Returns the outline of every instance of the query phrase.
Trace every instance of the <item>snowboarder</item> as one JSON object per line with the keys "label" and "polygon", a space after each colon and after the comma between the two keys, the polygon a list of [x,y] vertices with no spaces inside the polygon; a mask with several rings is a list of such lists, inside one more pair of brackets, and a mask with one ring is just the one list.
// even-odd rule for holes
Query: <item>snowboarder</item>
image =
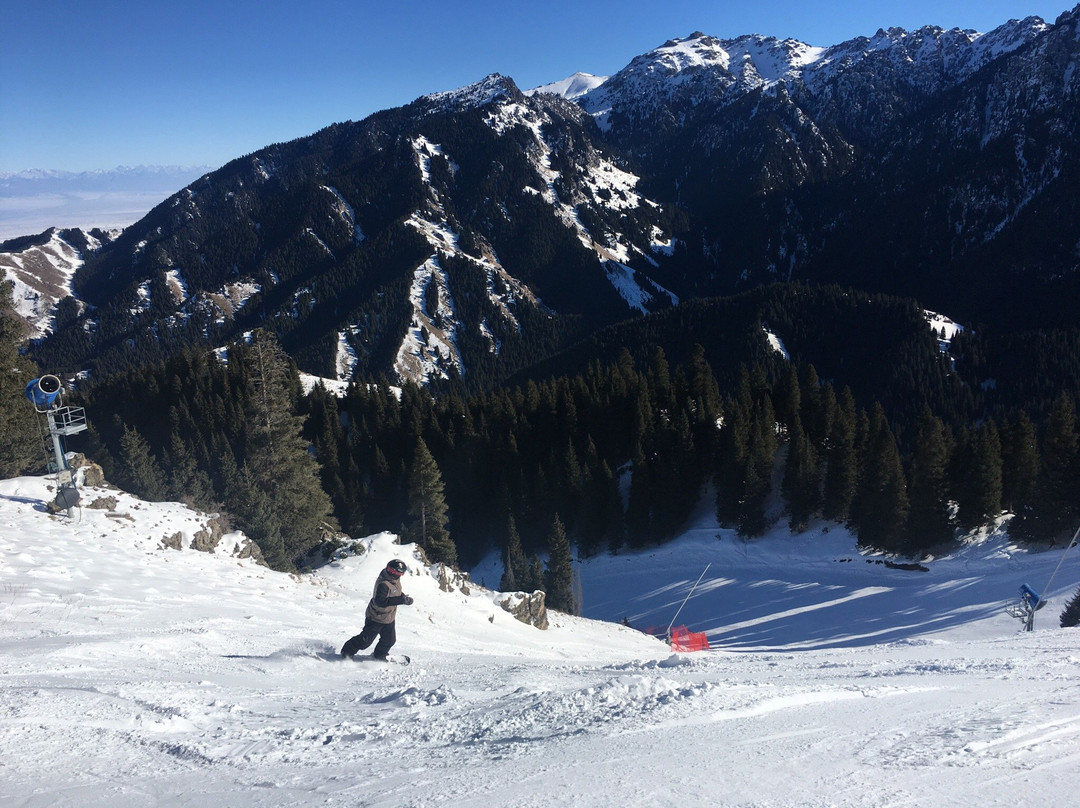
{"label": "snowboarder", "polygon": [[410,605],[414,602],[411,597],[403,593],[400,579],[407,570],[406,564],[397,558],[388,563],[386,567],[379,575],[376,581],[372,598],[368,604],[365,616],[365,624],[361,633],[349,639],[341,649],[341,657],[352,657],[360,650],[366,649],[374,640],[377,635],[379,638],[372,655],[375,659],[386,660],[389,652],[396,641],[396,610],[399,605]]}

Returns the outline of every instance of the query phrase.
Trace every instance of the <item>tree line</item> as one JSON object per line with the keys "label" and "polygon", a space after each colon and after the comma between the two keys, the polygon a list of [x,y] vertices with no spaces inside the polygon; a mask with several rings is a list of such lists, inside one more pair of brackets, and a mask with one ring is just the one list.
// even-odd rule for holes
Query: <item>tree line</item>
{"label": "tree line", "polygon": [[[1075,398],[1050,386],[1007,416],[966,422],[950,410],[944,418],[925,404],[917,418],[897,417],[897,408],[820,378],[813,364],[763,355],[718,374],[699,343],[681,350],[673,367],[662,348],[622,347],[612,360],[593,359],[580,369],[470,393],[460,385],[435,392],[415,385],[393,386],[385,377],[353,382],[340,397],[321,387],[303,391],[296,366],[271,332],[257,330],[222,356],[199,348],[182,349],[170,359],[92,379],[77,394],[90,415],[91,432],[70,441],[104,466],[109,479],[148,499],[174,499],[226,513],[257,542],[274,567],[290,568],[326,536],[393,530],[423,546],[433,561],[469,565],[496,549],[506,560],[504,584],[567,592],[560,605],[573,609],[572,585],[559,587],[571,546],[581,557],[660,543],[680,532],[703,497],[710,497],[720,522],[750,539],[782,517],[795,532],[819,518],[850,526],[864,547],[916,557],[1010,510],[1011,530],[1021,541],[1054,541],[1074,526],[1080,481]],[[46,456],[23,389],[38,372],[19,350],[24,337],[4,283],[0,303],[0,357],[9,370],[0,381],[0,474],[43,470]],[[1005,377],[985,337],[962,340],[962,375],[974,369]],[[1068,336],[1049,336],[1052,345],[1066,345]]]}
{"label": "tree line", "polygon": [[1023,541],[1051,541],[1075,524],[1080,455],[1074,401],[1061,394],[1041,424],[1021,413],[1000,425],[989,419],[956,432],[926,408],[909,451],[903,452],[880,402],[860,407],[850,389],[821,380],[812,365],[792,365],[771,377],[763,366],[743,366],[732,389],[721,390],[700,346],[673,368],[659,347],[643,365],[624,350],[613,364],[592,363],[585,372],[471,394],[433,393],[415,385],[393,386],[385,378],[351,384],[340,397],[317,385],[305,394],[295,367],[269,332],[256,331],[251,341],[231,347],[224,362],[208,351],[186,350],[166,362],[91,382],[81,394],[93,425],[81,448],[105,467],[109,479],[147,499],[176,499],[227,514],[257,542],[273,566],[292,569],[311,548],[340,531],[355,535],[390,529],[421,545],[431,561],[469,565],[495,549],[505,558],[503,586],[547,589],[552,607],[575,610],[570,548],[582,557],[655,545],[679,534],[704,496],[711,496],[719,522],[748,538],[760,535],[781,517],[797,533],[818,517],[850,526],[865,548],[916,557],[1010,510],[1013,531]]}

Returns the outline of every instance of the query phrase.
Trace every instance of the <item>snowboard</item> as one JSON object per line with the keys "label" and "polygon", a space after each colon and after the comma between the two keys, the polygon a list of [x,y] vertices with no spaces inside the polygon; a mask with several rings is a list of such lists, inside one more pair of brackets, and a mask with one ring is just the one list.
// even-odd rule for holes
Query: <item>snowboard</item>
{"label": "snowboard", "polygon": [[406,655],[391,655],[385,658],[379,658],[369,654],[357,654],[349,658],[353,661],[358,662],[370,662],[378,664],[385,664],[410,665],[411,659]]}

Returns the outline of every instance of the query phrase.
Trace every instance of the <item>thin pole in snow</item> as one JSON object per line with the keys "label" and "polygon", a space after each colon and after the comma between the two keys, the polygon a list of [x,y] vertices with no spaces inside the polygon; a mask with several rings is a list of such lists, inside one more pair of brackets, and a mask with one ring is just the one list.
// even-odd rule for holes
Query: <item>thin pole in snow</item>
{"label": "thin pole in snow", "polygon": [[685,604],[693,593],[699,583],[711,566],[711,561],[705,568],[683,601],[668,627],[666,634],[667,637],[670,641],[671,633],[671,629],[674,623]]}
{"label": "thin pole in snow", "polygon": [[1049,596],[1049,589],[1069,551],[1077,542],[1078,537],[1080,537],[1080,528],[1078,528],[1062,555],[1047,584],[1042,591],[1047,596]]}

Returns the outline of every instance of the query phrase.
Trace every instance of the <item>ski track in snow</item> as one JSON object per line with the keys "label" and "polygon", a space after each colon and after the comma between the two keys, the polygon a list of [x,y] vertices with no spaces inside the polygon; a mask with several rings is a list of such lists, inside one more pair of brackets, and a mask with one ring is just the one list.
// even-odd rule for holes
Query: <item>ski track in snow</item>
{"label": "ski track in snow", "polygon": [[[746,547],[688,536],[671,547],[593,560],[583,577],[587,614],[621,598],[661,598],[666,616],[687,594],[706,556],[721,568],[689,602],[682,616],[691,625],[725,622],[716,605],[757,596],[774,609],[741,627],[758,638],[787,636],[790,642],[754,647],[717,643],[709,653],[673,654],[656,639],[612,623],[555,615],[547,632],[523,625],[498,608],[487,590],[441,592],[433,575],[388,533],[367,539],[367,552],[301,576],[283,575],[230,555],[237,536],[230,533],[214,554],[162,548],[161,539],[181,531],[185,548],[205,518],[175,503],[144,503],[117,491],[84,490],[84,504],[105,494],[119,498],[112,511],[83,508],[74,521],[45,514],[46,478],[21,478],[0,483],[0,804],[16,806],[548,805],[991,806],[1043,800],[1068,804],[1080,781],[1080,704],[1077,687],[1080,633],[1052,628],[1064,594],[1075,585],[1075,568],[1036,632],[1024,634],[1000,609],[988,616],[963,601],[989,592],[974,585],[946,586],[941,575],[897,572],[878,565],[838,564],[829,551],[854,540],[835,529],[822,550],[764,540]],[[954,611],[978,615],[942,631],[923,623],[890,643],[842,642],[865,631],[852,624],[835,643],[799,650],[796,634],[809,614],[841,611],[856,625],[877,596],[914,591],[948,593]],[[409,667],[362,665],[336,659],[339,644],[358,630],[375,573],[395,554],[411,563],[403,586],[417,603],[398,612],[398,650],[414,658]],[[1041,584],[1062,555],[969,550],[944,569],[991,581],[1004,599],[1021,576]],[[784,556],[823,585],[813,586],[782,571]],[[880,613],[872,618],[904,626],[910,616]],[[835,583],[842,575],[855,578],[846,590]]]}

